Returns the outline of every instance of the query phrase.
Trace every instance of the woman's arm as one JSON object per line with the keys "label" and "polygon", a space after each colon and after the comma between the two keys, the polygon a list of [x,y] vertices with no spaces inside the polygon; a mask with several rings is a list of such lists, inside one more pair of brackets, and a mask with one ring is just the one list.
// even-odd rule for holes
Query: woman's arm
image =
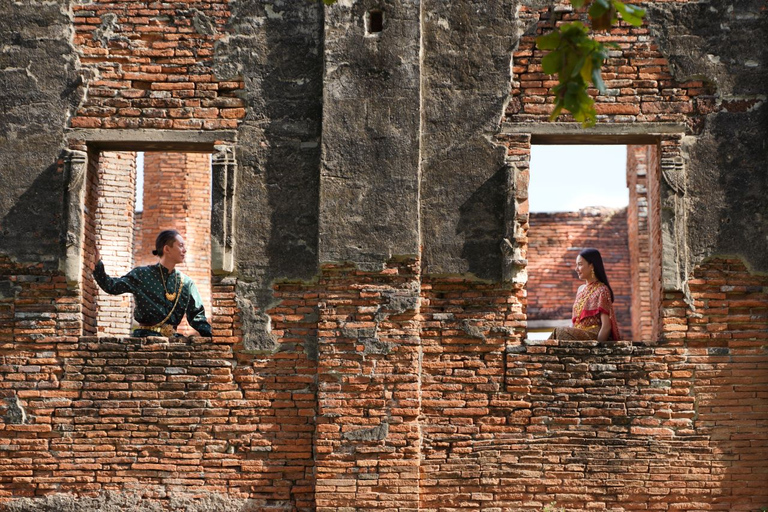
{"label": "woman's arm", "polygon": [[612,329],[610,317],[607,313],[600,313],[601,326],[598,334],[597,341],[606,341],[610,338]]}

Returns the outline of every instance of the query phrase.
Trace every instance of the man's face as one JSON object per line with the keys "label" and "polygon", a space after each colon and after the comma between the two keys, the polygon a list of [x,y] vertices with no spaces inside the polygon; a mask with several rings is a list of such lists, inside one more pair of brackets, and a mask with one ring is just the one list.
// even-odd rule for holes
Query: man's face
{"label": "man's face", "polygon": [[168,258],[168,262],[177,265],[183,263],[186,253],[186,249],[184,239],[178,234],[171,245],[165,245],[163,254]]}

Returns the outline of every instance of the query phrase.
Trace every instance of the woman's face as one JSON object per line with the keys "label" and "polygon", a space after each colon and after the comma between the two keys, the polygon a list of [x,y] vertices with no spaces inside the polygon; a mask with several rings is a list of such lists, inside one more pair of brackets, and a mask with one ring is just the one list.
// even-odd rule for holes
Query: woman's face
{"label": "woman's face", "polygon": [[578,278],[582,280],[586,280],[592,276],[593,272],[593,265],[589,263],[583,258],[579,255],[576,260],[576,271]]}

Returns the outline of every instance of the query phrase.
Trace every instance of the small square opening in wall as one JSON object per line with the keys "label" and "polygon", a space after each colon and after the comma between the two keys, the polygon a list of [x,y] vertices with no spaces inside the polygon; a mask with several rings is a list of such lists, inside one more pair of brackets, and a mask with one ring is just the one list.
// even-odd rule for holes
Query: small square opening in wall
{"label": "small square opening in wall", "polygon": [[366,34],[373,34],[381,32],[383,29],[383,11],[379,10],[371,10],[366,13]]}

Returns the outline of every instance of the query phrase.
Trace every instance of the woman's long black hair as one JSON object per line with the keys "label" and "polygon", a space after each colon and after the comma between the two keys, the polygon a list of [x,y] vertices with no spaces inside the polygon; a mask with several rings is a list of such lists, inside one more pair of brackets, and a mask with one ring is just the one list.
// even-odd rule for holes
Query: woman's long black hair
{"label": "woman's long black hair", "polygon": [[612,303],[614,300],[614,293],[609,283],[604,267],[603,261],[599,251],[593,248],[585,248],[578,254],[580,256],[594,267],[595,277],[609,288]]}
{"label": "woman's long black hair", "polygon": [[156,239],[156,245],[155,250],[152,251],[152,254],[156,256],[163,256],[163,250],[166,245],[172,245],[179,233],[177,230],[165,230],[158,235]]}

